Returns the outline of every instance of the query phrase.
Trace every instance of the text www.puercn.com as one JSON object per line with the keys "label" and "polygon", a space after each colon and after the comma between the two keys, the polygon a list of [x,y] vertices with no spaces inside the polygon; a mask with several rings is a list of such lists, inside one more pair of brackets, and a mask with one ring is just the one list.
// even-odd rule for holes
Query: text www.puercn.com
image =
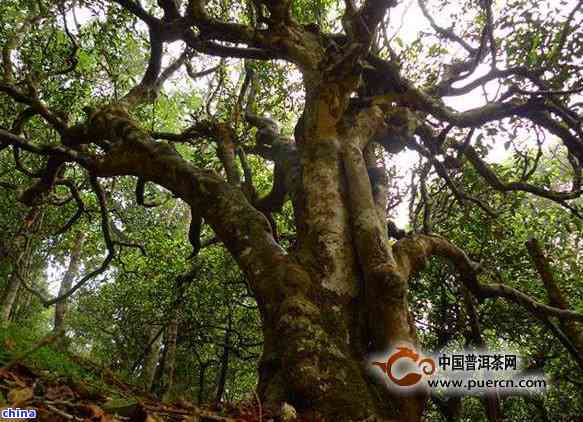
{"label": "text www.puercn.com", "polygon": [[477,380],[471,379],[467,380],[459,379],[428,379],[427,382],[430,388],[441,389],[464,389],[468,391],[475,389],[495,388],[502,389],[518,389],[522,388],[527,389],[546,389],[546,380],[542,379],[522,379],[517,381],[510,379],[504,380],[497,379]]}

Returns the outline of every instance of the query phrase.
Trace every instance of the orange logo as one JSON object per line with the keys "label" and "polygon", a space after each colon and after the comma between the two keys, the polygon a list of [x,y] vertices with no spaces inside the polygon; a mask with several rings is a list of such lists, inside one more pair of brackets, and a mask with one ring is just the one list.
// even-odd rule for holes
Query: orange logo
{"label": "orange logo", "polygon": [[421,380],[422,376],[420,373],[414,372],[410,372],[402,377],[401,378],[397,378],[393,375],[392,368],[400,359],[407,359],[412,361],[417,364],[417,367],[422,368],[422,372],[427,376],[431,376],[435,372],[436,368],[435,362],[432,358],[428,357],[421,359],[421,356],[413,349],[406,347],[398,347],[396,351],[391,355],[389,357],[386,362],[372,362],[372,366],[377,366],[396,384],[404,387],[416,385]]}

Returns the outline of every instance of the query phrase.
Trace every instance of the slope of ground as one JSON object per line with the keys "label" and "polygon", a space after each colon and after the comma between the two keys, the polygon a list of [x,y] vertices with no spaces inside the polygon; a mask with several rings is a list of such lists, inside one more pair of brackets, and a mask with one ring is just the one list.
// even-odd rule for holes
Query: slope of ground
{"label": "slope of ground", "polygon": [[256,401],[234,405],[222,405],[220,409],[201,408],[183,400],[172,403],[164,403],[144,393],[137,387],[120,380],[110,371],[99,366],[84,358],[61,351],[54,347],[55,337],[47,336],[32,342],[15,340],[14,331],[0,328],[0,421],[15,420],[2,417],[1,411],[6,409],[35,410],[36,420],[50,422],[88,421],[103,422],[126,421],[151,422],[166,421],[189,421],[193,422],[214,421],[233,422],[268,421],[273,419],[262,413],[261,405]]}

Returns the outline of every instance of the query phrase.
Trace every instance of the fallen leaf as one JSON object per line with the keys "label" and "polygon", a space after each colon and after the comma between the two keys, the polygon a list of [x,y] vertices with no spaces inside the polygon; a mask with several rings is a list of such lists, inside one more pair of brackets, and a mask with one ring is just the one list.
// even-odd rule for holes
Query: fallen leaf
{"label": "fallen leaf", "polygon": [[27,388],[12,389],[8,394],[8,399],[11,404],[11,407],[16,407],[16,405],[21,404],[32,398],[34,394],[31,388],[25,387]]}
{"label": "fallen leaf", "polygon": [[164,420],[160,417],[154,414],[148,414],[144,422],[163,422]]}
{"label": "fallen leaf", "polygon": [[80,406],[80,409],[83,413],[85,417],[91,419],[89,420],[93,420],[95,419],[100,420],[105,415],[103,410],[99,407],[97,405],[91,404],[84,404]]}
{"label": "fallen leaf", "polygon": [[46,392],[45,397],[50,400],[67,400],[75,398],[75,395],[73,391],[69,386],[65,385],[53,385],[48,387]]}

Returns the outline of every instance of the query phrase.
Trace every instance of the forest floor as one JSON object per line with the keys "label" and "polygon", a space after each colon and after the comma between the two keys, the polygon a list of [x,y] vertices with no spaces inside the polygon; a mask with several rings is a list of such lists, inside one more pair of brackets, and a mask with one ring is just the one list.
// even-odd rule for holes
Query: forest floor
{"label": "forest floor", "polygon": [[[51,344],[54,339],[49,336],[41,339],[23,351],[16,340],[6,335],[0,335],[0,409],[32,409],[36,411],[36,420],[50,422],[90,421],[99,422],[129,421],[148,422],[171,421],[212,422],[233,422],[270,421],[268,415],[262,414],[261,405],[256,400],[234,404],[223,404],[219,407],[198,407],[185,400],[166,403],[117,378],[110,370],[102,368],[87,359],[57,350]],[[8,421],[13,419],[3,419],[0,412],[0,421]]]}

